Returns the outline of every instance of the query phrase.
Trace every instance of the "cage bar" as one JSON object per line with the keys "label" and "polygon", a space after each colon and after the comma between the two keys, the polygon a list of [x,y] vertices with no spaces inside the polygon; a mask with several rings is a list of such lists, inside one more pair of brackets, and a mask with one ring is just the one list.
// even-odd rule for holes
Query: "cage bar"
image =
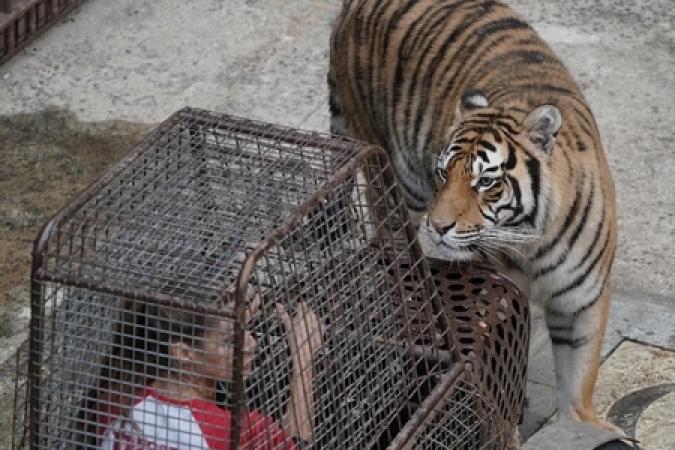
{"label": "cage bar", "polygon": [[424,259],[384,150],[359,142],[188,108],[173,115],[142,141],[131,153],[48,222],[35,242],[32,277],[32,308],[28,367],[28,404],[16,401],[17,442],[14,448],[49,449],[133,447],[279,449],[504,448],[522,412],[529,325],[527,302],[510,282],[487,268]]}

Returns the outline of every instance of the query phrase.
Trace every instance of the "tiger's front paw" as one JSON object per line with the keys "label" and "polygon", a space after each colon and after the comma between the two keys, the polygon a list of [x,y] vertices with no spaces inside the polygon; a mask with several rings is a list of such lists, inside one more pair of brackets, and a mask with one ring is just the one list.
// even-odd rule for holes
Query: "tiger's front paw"
{"label": "tiger's front paw", "polygon": [[517,450],[521,449],[522,441],[520,433],[519,428],[517,425],[511,437],[511,439],[507,447],[507,450]]}
{"label": "tiger's front paw", "polygon": [[628,438],[622,429],[608,421],[597,416],[595,412],[577,408],[573,412],[570,416],[574,419],[591,425],[595,427],[609,432],[618,434],[624,438]]}

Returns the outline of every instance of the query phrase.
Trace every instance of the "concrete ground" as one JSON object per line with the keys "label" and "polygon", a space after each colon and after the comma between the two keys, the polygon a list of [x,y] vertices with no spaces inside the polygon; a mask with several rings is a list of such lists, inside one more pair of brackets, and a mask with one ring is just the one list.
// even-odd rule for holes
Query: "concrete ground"
{"label": "concrete ground", "polygon": [[[106,167],[113,163],[151,127],[181,107],[189,105],[307,129],[328,130],[325,79],[330,22],[340,7],[340,0],[191,0],[120,0],[112,2],[90,0],[0,69],[0,362],[10,356],[25,337],[28,299],[27,282],[31,242],[40,224]],[[620,242],[613,277],[615,298],[604,351],[609,358],[602,370],[598,391],[606,403],[640,387],[675,381],[675,370],[668,370],[675,344],[675,176],[675,78],[672,73],[675,62],[675,14],[670,1],[628,2],[621,0],[559,2],[552,0],[510,0],[510,4],[527,17],[562,58],[579,81],[597,117],[615,177],[619,204]],[[539,317],[534,324],[529,391],[530,403],[523,428],[524,436],[532,435],[553,413],[551,351]],[[673,429],[675,399],[670,394],[659,401],[672,401],[646,430]],[[666,350],[655,362],[635,370],[612,360],[617,355],[628,361],[638,361],[638,356]],[[642,373],[641,381],[624,381],[628,374]],[[675,444],[650,444],[651,448],[675,448]],[[649,346],[626,346],[626,338]]]}

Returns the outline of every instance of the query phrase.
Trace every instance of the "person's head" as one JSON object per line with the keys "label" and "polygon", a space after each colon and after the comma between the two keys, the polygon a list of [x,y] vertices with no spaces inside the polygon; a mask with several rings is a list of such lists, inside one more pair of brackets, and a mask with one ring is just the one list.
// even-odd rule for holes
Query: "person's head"
{"label": "person's head", "polygon": [[[135,349],[144,353],[146,371],[155,378],[169,376],[174,379],[183,380],[187,383],[212,383],[218,380],[231,380],[233,375],[234,333],[234,322],[230,319],[182,309],[145,304],[135,309],[135,328],[143,327],[142,337],[137,329],[134,333],[136,338]],[[246,331],[244,342],[244,374],[249,375],[252,369],[253,356],[256,346],[256,341],[250,333]],[[148,370],[152,364],[156,370]]]}

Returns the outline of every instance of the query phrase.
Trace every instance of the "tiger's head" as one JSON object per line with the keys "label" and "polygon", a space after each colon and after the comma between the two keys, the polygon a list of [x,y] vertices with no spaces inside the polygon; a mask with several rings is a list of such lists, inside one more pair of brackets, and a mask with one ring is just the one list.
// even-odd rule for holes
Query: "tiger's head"
{"label": "tiger's head", "polygon": [[546,160],[550,157],[555,143],[556,135],[562,124],[561,113],[556,106],[545,104],[530,110],[497,108],[490,107],[485,96],[472,90],[464,95],[458,104],[448,146],[438,154],[435,173],[436,193],[433,204],[420,223],[420,241],[427,256],[448,260],[490,259],[496,252],[506,253],[517,244],[533,240],[542,233],[549,188]]}

